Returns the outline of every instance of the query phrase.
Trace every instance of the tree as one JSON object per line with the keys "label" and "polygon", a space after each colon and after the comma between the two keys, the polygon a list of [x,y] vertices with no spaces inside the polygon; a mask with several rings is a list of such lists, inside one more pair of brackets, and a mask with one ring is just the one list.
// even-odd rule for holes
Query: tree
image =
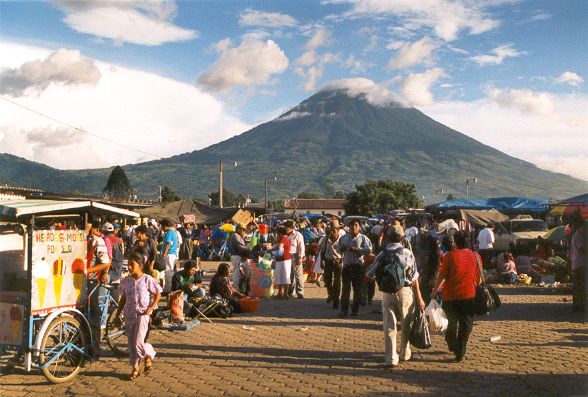
{"label": "tree", "polygon": [[162,187],[161,193],[162,201],[163,203],[167,203],[177,201],[181,199],[181,197],[180,197],[166,185]]}
{"label": "tree", "polygon": [[275,201],[271,201],[268,205],[271,210],[278,212],[283,212],[284,210],[284,200],[273,200]]}
{"label": "tree", "polygon": [[[247,197],[240,193],[238,194],[223,188],[223,207],[237,207],[246,203]],[[219,206],[219,192],[217,191],[215,192],[211,192],[208,196],[211,201],[212,206]],[[254,198],[250,198],[252,203],[257,201]]]}
{"label": "tree", "polygon": [[318,199],[321,197],[317,194],[312,192],[302,192],[297,195],[297,198],[302,199]]}
{"label": "tree", "polygon": [[450,193],[447,197],[447,200],[453,200],[455,199],[454,195]]}
{"label": "tree", "polygon": [[126,197],[128,193],[130,188],[130,184],[125,172],[120,166],[116,166],[111,172],[106,185],[103,190],[103,193],[107,193],[111,197],[119,198]]}
{"label": "tree", "polygon": [[346,199],[348,194],[342,191],[337,191],[333,196],[332,198],[337,199]]}
{"label": "tree", "polygon": [[417,196],[414,184],[389,180],[368,180],[364,185],[356,185],[356,191],[348,194],[345,206],[346,214],[353,215],[361,215],[382,214],[394,209],[402,209],[415,208],[421,206],[422,200]]}

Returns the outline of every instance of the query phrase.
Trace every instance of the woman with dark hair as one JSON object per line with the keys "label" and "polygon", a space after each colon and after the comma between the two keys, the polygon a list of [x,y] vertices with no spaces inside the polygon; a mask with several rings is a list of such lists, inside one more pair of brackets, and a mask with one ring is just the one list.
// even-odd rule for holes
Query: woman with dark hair
{"label": "woman with dark hair", "polygon": [[439,240],[430,234],[425,235],[425,253],[421,271],[420,272],[421,276],[419,282],[421,293],[427,304],[430,302],[430,296],[434,285],[437,272],[441,263],[440,246]]}
{"label": "woman with dark hair", "polygon": [[439,287],[443,283],[442,296],[442,306],[448,317],[448,327],[445,335],[445,339],[451,352],[455,354],[455,359],[458,363],[464,359],[468,339],[473,327],[473,317],[475,309],[474,299],[476,292],[476,287],[481,281],[481,276],[477,266],[481,261],[480,255],[471,250],[467,231],[458,231],[454,236],[456,249],[447,253],[443,258],[440,270],[434,288],[431,292],[431,300]]}
{"label": "woman with dark hair", "polygon": [[276,262],[275,273],[275,283],[278,287],[278,292],[275,297],[278,299],[288,299],[288,289],[290,285],[291,262],[290,245],[290,241],[285,227],[279,226],[277,232],[276,243],[271,247],[273,256],[274,256]]}
{"label": "woman with dark hair", "polygon": [[220,263],[215,274],[212,278],[210,284],[210,294],[213,298],[216,294],[229,301],[235,310],[238,311],[240,307],[238,299],[246,296],[234,288],[229,277],[230,267],[227,263]]}

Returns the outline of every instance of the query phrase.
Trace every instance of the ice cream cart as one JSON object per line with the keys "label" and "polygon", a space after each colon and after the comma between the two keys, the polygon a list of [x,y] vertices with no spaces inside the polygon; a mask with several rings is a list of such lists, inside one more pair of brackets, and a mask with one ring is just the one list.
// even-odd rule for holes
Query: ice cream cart
{"label": "ice cream cart", "polygon": [[26,371],[38,367],[51,382],[58,383],[70,380],[76,376],[85,360],[90,357],[89,350],[94,337],[87,314],[83,309],[87,302],[88,293],[86,286],[87,233],[85,227],[90,217],[140,217],[137,213],[92,201],[23,200],[19,201],[0,201],[0,351],[11,352],[22,358]]}

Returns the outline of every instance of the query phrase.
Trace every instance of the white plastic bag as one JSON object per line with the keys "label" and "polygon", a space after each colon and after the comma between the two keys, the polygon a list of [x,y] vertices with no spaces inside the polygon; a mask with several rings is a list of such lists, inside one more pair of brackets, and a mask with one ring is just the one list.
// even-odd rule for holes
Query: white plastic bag
{"label": "white plastic bag", "polygon": [[446,314],[436,300],[432,299],[427,307],[426,306],[425,313],[429,320],[429,327],[431,333],[440,334],[444,334],[447,328],[448,324],[448,320]]}

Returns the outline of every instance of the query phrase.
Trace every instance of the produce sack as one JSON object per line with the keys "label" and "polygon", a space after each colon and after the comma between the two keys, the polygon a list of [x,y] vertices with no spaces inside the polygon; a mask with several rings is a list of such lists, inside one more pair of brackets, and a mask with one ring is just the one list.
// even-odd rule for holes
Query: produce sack
{"label": "produce sack", "polygon": [[439,303],[433,298],[425,309],[425,313],[428,318],[430,332],[434,334],[444,334],[447,328],[448,324],[448,319],[444,311]]}
{"label": "produce sack", "polygon": [[250,262],[251,275],[249,283],[249,296],[256,297],[262,297],[266,296],[268,297],[272,295],[274,291],[273,286],[273,271],[270,264],[270,269],[262,268],[259,267],[257,263]]}
{"label": "produce sack", "polygon": [[168,306],[171,311],[171,317],[172,321],[184,321],[184,310],[183,312],[184,304],[184,293],[180,289],[176,291],[171,291],[168,296]]}
{"label": "produce sack", "polygon": [[416,310],[411,326],[409,340],[411,345],[417,348],[422,349],[427,349],[431,347],[431,339],[428,322],[425,313],[421,310]]}

